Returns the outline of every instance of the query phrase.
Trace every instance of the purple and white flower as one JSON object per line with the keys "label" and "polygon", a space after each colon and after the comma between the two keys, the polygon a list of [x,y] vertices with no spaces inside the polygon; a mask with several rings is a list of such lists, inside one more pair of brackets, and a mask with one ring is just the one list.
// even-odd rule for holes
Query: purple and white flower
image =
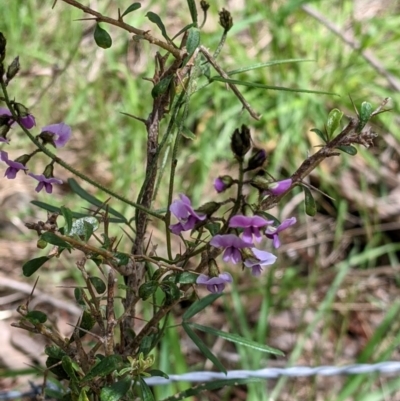
{"label": "purple and white flower", "polygon": [[236,215],[230,219],[229,223],[229,227],[236,228],[244,228],[242,239],[247,242],[252,242],[254,236],[255,242],[261,242],[262,236],[259,229],[268,225],[273,224],[274,220],[267,220],[261,217],[256,215],[251,217],[242,215]]}
{"label": "purple and white flower", "polygon": [[244,265],[252,270],[252,276],[260,276],[263,267],[275,263],[277,257],[269,252],[256,249],[257,248],[252,248],[251,251],[255,257],[253,259],[252,257],[248,258],[244,261]]}
{"label": "purple and white flower", "polygon": [[278,227],[268,226],[265,232],[265,235],[269,238],[273,240],[273,245],[275,248],[279,248],[280,244],[279,233],[289,227],[295,224],[297,220],[295,219],[297,218],[293,217],[283,221]]}
{"label": "purple and white flower", "polygon": [[57,148],[63,147],[67,143],[71,136],[71,127],[64,123],[56,123],[58,124],[53,124],[43,127],[39,136],[41,138],[46,142],[53,144]]}
{"label": "purple and white flower", "polygon": [[180,194],[180,200],[174,200],[170,206],[170,212],[177,218],[179,222],[173,225],[168,226],[173,234],[179,235],[183,231],[187,231],[193,229],[198,222],[206,219],[206,214],[196,213],[192,207],[190,199],[184,194]]}
{"label": "purple and white flower", "polygon": [[36,192],[40,192],[44,187],[46,191],[46,192],[50,194],[52,193],[52,185],[55,184],[62,184],[63,182],[62,180],[52,177],[46,178],[43,174],[39,175],[37,175],[32,173],[27,174],[39,181],[38,185],[35,189]]}
{"label": "purple and white flower", "polygon": [[0,151],[0,160],[4,162],[8,165],[8,167],[5,172],[4,176],[5,176],[9,179],[14,179],[19,171],[24,170],[25,171],[29,169],[23,164],[16,161],[9,160],[8,157],[8,153],[4,151]]}
{"label": "purple and white flower", "polygon": [[244,241],[244,240],[233,234],[226,234],[224,235],[217,235],[212,238],[210,242],[210,246],[211,245],[218,248],[225,248],[223,256],[223,260],[226,262],[231,261],[235,264],[242,260],[240,249],[252,247],[254,243]]}
{"label": "purple and white flower", "polygon": [[231,275],[230,274],[225,272],[226,273],[220,273],[218,276],[212,277],[202,274],[197,278],[196,283],[200,285],[206,285],[208,291],[212,293],[219,293],[223,291],[227,283],[231,283],[233,280]]}

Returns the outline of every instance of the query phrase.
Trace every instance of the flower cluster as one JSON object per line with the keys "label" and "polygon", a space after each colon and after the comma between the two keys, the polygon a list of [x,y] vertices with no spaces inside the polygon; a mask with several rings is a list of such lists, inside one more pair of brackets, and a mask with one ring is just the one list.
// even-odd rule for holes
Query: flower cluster
{"label": "flower cluster", "polygon": [[[211,246],[224,249],[222,259],[226,262],[231,262],[235,264],[242,262],[245,267],[249,268],[254,276],[259,276],[264,267],[275,263],[277,257],[269,252],[257,249],[254,245],[254,242],[260,243],[264,237],[271,239],[274,248],[280,247],[279,233],[296,223],[296,218],[294,217],[287,219],[275,227],[275,220],[268,220],[258,215],[253,216],[235,215],[229,220],[229,227],[237,232],[241,231],[240,237],[233,233],[220,235],[215,235],[210,242]],[[200,223],[206,219],[206,215],[195,211],[190,200],[186,195],[180,194],[180,199],[173,202],[170,207],[170,212],[178,219],[178,223],[168,226],[174,234],[179,235],[184,231],[192,230]],[[196,281],[197,284],[205,285],[210,292],[222,292],[226,284],[232,282],[232,278],[230,274],[226,273],[220,273],[217,269],[213,268],[209,275],[201,274]]]}
{"label": "flower cluster", "polygon": [[[57,148],[65,146],[71,136],[71,128],[64,123],[46,125],[41,131],[37,138],[41,140],[43,144],[50,144]],[[26,172],[29,168],[25,167],[31,158],[37,151],[29,155],[25,154],[14,160],[10,160],[6,151],[0,150],[0,160],[8,166],[5,172],[4,176],[9,179],[15,179],[18,172],[22,171]],[[47,193],[52,193],[52,184],[63,184],[62,180],[53,177],[53,166],[51,162],[46,168],[43,173],[39,175],[31,173],[27,174],[39,182],[35,190],[39,192],[44,188]],[[1,130],[0,143],[4,143],[8,144],[10,141],[6,136],[10,128],[16,124],[16,122],[10,110],[5,108],[0,108],[0,126],[6,128]],[[32,129],[36,124],[35,118],[25,109],[18,121],[25,129]]]}

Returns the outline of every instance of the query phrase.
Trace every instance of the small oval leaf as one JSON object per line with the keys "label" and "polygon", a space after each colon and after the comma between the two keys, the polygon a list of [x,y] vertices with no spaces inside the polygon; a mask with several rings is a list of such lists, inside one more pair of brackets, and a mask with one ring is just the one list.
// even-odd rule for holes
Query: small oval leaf
{"label": "small oval leaf", "polygon": [[108,387],[103,387],[100,394],[100,400],[103,401],[117,401],[121,398],[124,397],[129,390],[132,384],[132,380],[129,376],[115,383]]}
{"label": "small oval leaf", "polygon": [[151,94],[153,98],[154,99],[163,94],[167,91],[171,82],[172,78],[172,76],[167,76],[159,81],[153,88],[151,92]]}
{"label": "small oval leaf", "polygon": [[[97,230],[99,226],[99,222],[98,221],[95,217],[91,216],[87,216],[76,220],[73,223],[71,229],[67,235],[72,236],[77,235],[77,236],[86,238],[89,234],[89,238],[93,232]],[[91,230],[88,226],[88,225],[92,227]]]}
{"label": "small oval leaf", "polygon": [[165,27],[160,17],[156,14],[150,11],[145,15],[149,18],[149,20],[157,25],[161,32],[163,36],[166,40],[170,42],[171,41],[168,35],[167,34]]}
{"label": "small oval leaf", "polygon": [[92,276],[93,277],[89,277],[89,280],[95,289],[98,294],[103,294],[106,290],[106,286],[102,279]]}
{"label": "small oval leaf", "polygon": [[101,27],[99,23],[97,23],[96,26],[94,33],[94,39],[97,45],[102,48],[105,49],[110,48],[112,45],[112,41],[111,37],[106,30],[105,30]]}
{"label": "small oval leaf", "polygon": [[150,388],[147,384],[143,379],[143,378],[139,376],[139,382],[142,395],[141,400],[144,401],[155,401],[154,395],[153,394]]}
{"label": "small oval leaf", "polygon": [[304,190],[305,200],[305,210],[307,215],[311,216],[315,216],[316,212],[316,204],[312,194],[310,190],[306,187],[304,187],[303,190]]}
{"label": "small oval leaf", "polygon": [[45,241],[53,245],[68,249],[72,248],[71,247],[67,242],[61,239],[55,234],[52,232],[46,232],[42,234],[40,238]]}
{"label": "small oval leaf", "polygon": [[357,150],[354,146],[348,145],[350,146],[340,146],[336,148],[338,149],[352,156],[353,156],[357,154]]}
{"label": "small oval leaf", "polygon": [[141,3],[136,2],[136,3],[131,4],[124,12],[121,16],[120,18],[122,18],[128,14],[140,8],[141,7]]}
{"label": "small oval leaf", "polygon": [[195,283],[199,275],[191,272],[181,272],[183,273],[178,273],[175,277],[175,283],[186,284],[191,284]]}
{"label": "small oval leaf", "polygon": [[98,364],[94,366],[82,380],[83,381],[87,381],[91,380],[96,377],[102,377],[107,375],[120,368],[122,363],[122,359],[120,355],[111,355],[103,358]]}
{"label": "small oval leaf", "polygon": [[188,54],[185,58],[182,63],[183,66],[185,66],[192,56],[200,44],[200,30],[197,28],[193,27],[189,29],[188,39],[187,37],[186,47]]}
{"label": "small oval leaf", "polygon": [[336,130],[340,125],[341,120],[343,116],[343,112],[337,109],[334,109],[329,113],[328,118],[326,125],[327,133],[329,139],[331,139],[333,135]]}
{"label": "small oval leaf", "polygon": [[40,311],[38,311],[32,310],[34,311],[29,311],[25,317],[32,323],[35,324],[40,323],[44,324],[47,320],[47,315],[44,313]]}
{"label": "small oval leaf", "polygon": [[373,111],[372,105],[371,104],[367,102],[363,102],[361,105],[359,116],[359,123],[357,128],[357,132],[359,132],[362,130],[369,120]]}
{"label": "small oval leaf", "polygon": [[74,289],[74,296],[76,301],[79,305],[84,306],[85,304],[83,297],[83,290],[80,288],[78,287]]}
{"label": "small oval leaf", "polygon": [[316,133],[324,142],[327,142],[328,139],[326,133],[325,133],[320,130],[316,128],[312,128],[314,129],[311,129],[311,131]]}
{"label": "small oval leaf", "polygon": [[140,286],[139,291],[139,297],[144,300],[148,299],[148,298],[154,294],[158,287],[158,282],[154,281],[148,281]]}
{"label": "small oval leaf", "polygon": [[50,257],[44,256],[30,260],[23,265],[22,269],[24,276],[29,277],[33,274],[46,262],[50,259]]}

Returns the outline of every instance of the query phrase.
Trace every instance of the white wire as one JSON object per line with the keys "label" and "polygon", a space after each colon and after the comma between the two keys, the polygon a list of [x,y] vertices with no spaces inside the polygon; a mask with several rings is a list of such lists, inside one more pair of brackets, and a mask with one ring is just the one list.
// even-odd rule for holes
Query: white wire
{"label": "white wire", "polygon": [[[201,371],[188,373],[177,375],[169,375],[169,379],[158,377],[145,378],[146,383],[152,386],[169,384],[173,382],[205,382],[214,380],[229,379],[257,378],[264,379],[277,379],[282,376],[297,378],[295,377],[322,376],[349,375],[377,373],[384,374],[392,374],[400,372],[400,361],[388,361],[374,364],[356,364],[343,366],[339,367],[335,366],[319,366],[315,367],[301,366],[297,366],[282,368],[267,368],[256,370],[236,370],[228,371],[227,375],[219,372]],[[33,396],[40,393],[40,386],[35,386],[31,384],[33,390],[23,393],[16,391],[0,391],[0,400],[4,401],[24,397]]]}

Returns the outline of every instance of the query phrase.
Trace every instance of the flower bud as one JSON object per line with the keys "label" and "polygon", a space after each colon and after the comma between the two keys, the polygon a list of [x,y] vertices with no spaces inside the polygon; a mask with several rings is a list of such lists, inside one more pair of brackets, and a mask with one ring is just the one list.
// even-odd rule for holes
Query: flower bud
{"label": "flower bud", "polygon": [[12,62],[9,66],[6,73],[6,77],[8,82],[12,80],[16,75],[19,71],[20,69],[19,57],[17,56]]}
{"label": "flower bud", "polygon": [[206,216],[210,216],[214,213],[220,208],[221,204],[217,202],[208,202],[206,203],[195,210],[197,214],[198,213],[202,213],[208,215]]}
{"label": "flower bud", "polygon": [[219,12],[220,21],[219,21],[221,26],[223,27],[225,32],[227,32],[232,28],[233,24],[233,21],[230,12],[226,10],[223,7],[222,11]]}
{"label": "flower bud", "polygon": [[225,176],[221,176],[215,179],[214,183],[214,187],[217,192],[219,193],[223,192],[230,187],[231,187],[234,181],[233,178],[227,175],[223,175]]}
{"label": "flower bud", "polygon": [[217,264],[215,260],[216,259],[211,259],[208,263],[208,273],[209,277],[217,277],[219,274],[219,269]]}
{"label": "flower bud", "polygon": [[46,248],[46,247],[48,244],[48,242],[43,239],[39,238],[37,242],[37,248],[42,249]]}
{"label": "flower bud", "polygon": [[248,161],[248,165],[247,166],[246,171],[250,171],[259,168],[263,166],[267,159],[267,154],[265,150],[263,149],[256,148],[253,150],[253,154],[251,157]]}
{"label": "flower bud", "polygon": [[201,0],[200,2],[201,10],[202,8],[203,12],[207,12],[208,8],[209,10],[210,5],[207,1],[203,0]]}
{"label": "flower bud", "polygon": [[15,159],[14,161],[20,163],[25,166],[26,166],[26,165],[29,161],[31,157],[31,155],[25,154]]}
{"label": "flower bud", "polygon": [[267,191],[269,188],[270,183],[267,179],[260,175],[256,175],[251,181],[250,184],[254,187],[258,189],[263,191]]}
{"label": "flower bud", "polygon": [[54,177],[53,173],[54,169],[54,167],[52,163],[49,163],[51,164],[47,165],[43,173],[43,175],[47,178],[52,178]]}
{"label": "flower bud", "polygon": [[21,118],[27,117],[29,114],[29,110],[25,106],[20,103],[14,103],[14,108],[18,116]]}
{"label": "flower bud", "polygon": [[233,152],[237,157],[241,159],[249,150],[251,145],[251,140],[250,131],[248,127],[242,124],[241,130],[240,132],[238,128],[234,132],[231,139],[231,148]]}

